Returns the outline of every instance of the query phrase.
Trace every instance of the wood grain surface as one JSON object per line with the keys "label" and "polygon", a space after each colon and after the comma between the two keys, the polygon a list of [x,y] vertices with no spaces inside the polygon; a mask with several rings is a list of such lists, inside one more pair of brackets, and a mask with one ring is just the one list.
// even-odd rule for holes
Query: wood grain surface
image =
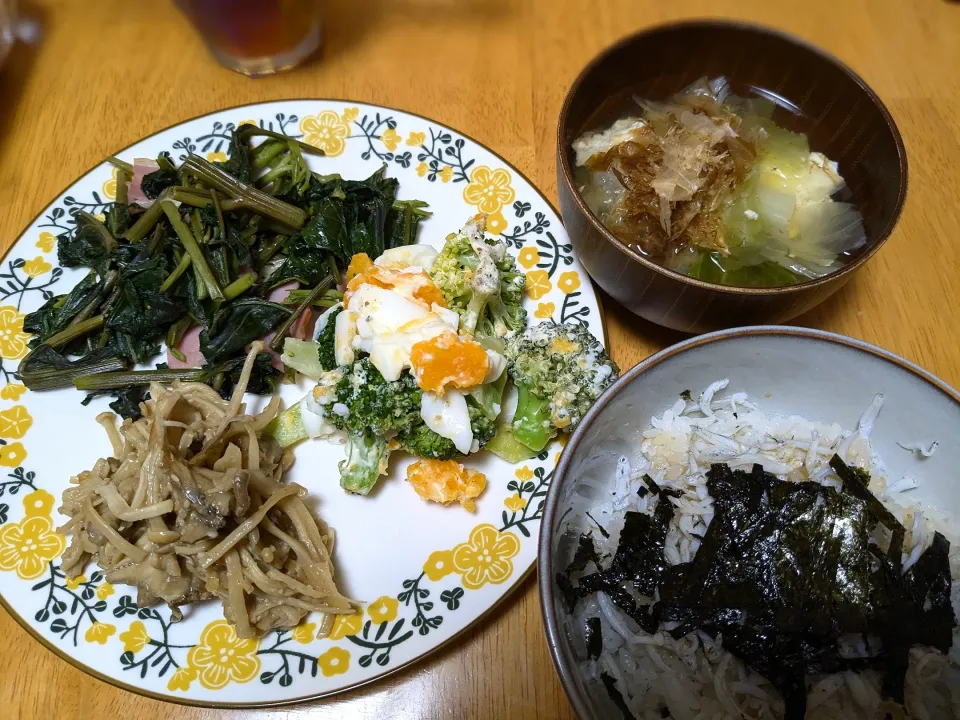
{"label": "wood grain surface", "polygon": [[[427,116],[462,131],[503,155],[555,201],[554,148],[557,116],[565,91],[582,66],[611,41],[644,26],[682,17],[731,16],[779,27],[820,45],[853,67],[886,102],[903,133],[911,169],[906,210],[885,248],[841,292],[797,322],[864,339],[911,359],[955,386],[960,385],[960,39],[960,4],[936,0],[726,0],[666,3],[655,0],[320,0],[325,14],[325,47],[309,64],[282,76],[253,80],[219,69],[173,4],[164,0],[21,0],[25,13],[41,19],[44,37],[34,46],[18,46],[0,73],[0,242],[5,251],[31,219],[73,180],[109,154],[153,132],[196,115],[248,102],[303,97],[341,98],[387,105]],[[213,718],[572,718],[572,712],[554,671],[544,639],[535,579],[531,578],[493,616],[430,659],[375,684],[326,701],[274,710],[220,711],[183,707],[139,697],[88,677],[36,643],[6,612],[0,612],[0,717],[48,719],[155,718],[202,720]],[[606,311],[614,358],[626,368],[682,337],[632,317],[607,300]]]}

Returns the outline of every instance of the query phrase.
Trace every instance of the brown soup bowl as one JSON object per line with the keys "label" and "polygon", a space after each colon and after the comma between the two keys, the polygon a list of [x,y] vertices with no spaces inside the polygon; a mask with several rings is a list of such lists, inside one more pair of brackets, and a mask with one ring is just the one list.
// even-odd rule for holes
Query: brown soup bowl
{"label": "brown soup bowl", "polygon": [[[709,20],[685,22],[650,28],[622,40],[588,63],[567,93],[559,119],[557,156],[559,200],[562,218],[580,260],[594,280],[619,303],[649,321],[683,332],[700,333],[734,326],[785,322],[808,310],[835,292],[876,253],[892,232],[903,207],[907,189],[907,161],[903,141],[891,115],[874,92],[851,69],[819,49],[783,33],[745,23]],[[777,103],[774,120],[786,128],[806,132],[811,148],[836,161],[847,184],[847,200],[856,206],[863,219],[867,242],[843,267],[823,277],[789,286],[756,288],[732,287],[701,281],[662,267],[615,237],[586,206],[575,183],[573,141],[585,131],[609,125],[631,94],[654,99],[667,98],[701,77],[726,76],[737,94],[757,93]]]}

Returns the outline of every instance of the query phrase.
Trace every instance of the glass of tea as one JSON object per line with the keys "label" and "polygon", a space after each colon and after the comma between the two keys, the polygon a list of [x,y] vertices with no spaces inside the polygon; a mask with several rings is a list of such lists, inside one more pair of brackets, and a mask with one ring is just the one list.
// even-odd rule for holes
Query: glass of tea
{"label": "glass of tea", "polygon": [[200,33],[213,56],[225,67],[250,76],[260,76],[275,73],[294,67],[319,48],[321,37],[319,0],[175,0]]}

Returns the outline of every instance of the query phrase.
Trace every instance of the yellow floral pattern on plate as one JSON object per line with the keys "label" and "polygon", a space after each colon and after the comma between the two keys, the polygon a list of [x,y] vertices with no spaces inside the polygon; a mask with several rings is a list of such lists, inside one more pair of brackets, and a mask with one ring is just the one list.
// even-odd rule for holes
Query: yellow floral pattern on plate
{"label": "yellow floral pattern on plate", "polygon": [[326,677],[330,677],[347,672],[349,667],[350,653],[346,650],[338,646],[334,646],[322,654],[318,658],[318,664],[322,673]]}
{"label": "yellow floral pattern on plate", "polygon": [[300,130],[303,134],[303,141],[320,149],[328,156],[334,157],[343,153],[346,146],[346,140],[350,133],[346,111],[343,119],[333,111],[325,110],[314,116],[306,116],[300,122]]}
{"label": "yellow floral pattern on plate", "polygon": [[48,272],[52,269],[52,265],[41,256],[38,256],[25,262],[23,266],[23,270],[24,274],[31,278],[35,278]]}
{"label": "yellow floral pattern on plate", "polygon": [[233,626],[227,620],[218,620],[206,626],[197,645],[190,649],[187,655],[187,664],[196,671],[197,678],[204,688],[213,690],[222,688],[231,682],[243,683],[248,682],[258,674],[261,664],[257,651],[259,647],[259,640],[238,638]]}
{"label": "yellow floral pattern on plate", "polygon": [[303,623],[303,624],[296,626],[291,633],[293,639],[299,643],[304,644],[310,644],[316,636],[316,623]]}
{"label": "yellow floral pattern on plate", "polygon": [[16,383],[9,383],[0,390],[0,398],[6,400],[17,401],[23,393],[27,392],[27,388],[24,385]]}
{"label": "yellow floral pattern on plate", "polygon": [[13,442],[0,447],[0,466],[9,467],[14,468],[20,466],[27,457],[27,453],[22,443],[18,442]]}
{"label": "yellow floral pattern on plate", "polygon": [[540,260],[540,254],[537,248],[530,246],[526,246],[522,248],[517,257],[517,262],[525,269],[530,270],[538,264]]}
{"label": "yellow floral pattern on plate", "polygon": [[470,172],[470,180],[463,192],[463,197],[466,202],[477,207],[482,212],[490,214],[497,213],[506,205],[512,203],[515,198],[515,192],[511,185],[511,177],[509,172],[503,168],[492,169],[486,166],[477,166]]}
{"label": "yellow floral pattern on plate", "polygon": [[552,288],[552,283],[546,271],[540,269],[531,271],[526,274],[526,282],[525,291],[528,297],[534,300],[538,300],[548,293]]}
{"label": "yellow floral pattern on plate", "polygon": [[30,335],[24,332],[23,325],[25,315],[18,312],[17,308],[10,306],[1,306],[0,311],[0,357],[7,360],[18,360],[25,356],[28,350],[27,345]]}
{"label": "yellow floral pattern on plate", "polygon": [[557,287],[563,294],[568,295],[578,289],[581,284],[578,273],[574,271],[568,271],[560,274],[557,283]]}
{"label": "yellow floral pattern on plate", "polygon": [[104,182],[101,188],[102,193],[105,199],[112,201],[116,199],[117,187],[117,180],[118,168],[112,166],[111,171],[111,178]]}
{"label": "yellow floral pattern on plate", "polygon": [[453,553],[453,560],[455,568],[462,576],[464,588],[477,589],[488,583],[497,584],[505,582],[513,572],[512,558],[520,552],[520,542],[515,534],[508,532],[500,532],[492,524],[482,524],[473,529],[468,541],[455,547]]}
{"label": "yellow floral pattern on plate", "polygon": [[440,580],[455,571],[453,559],[453,552],[449,550],[434,551],[428,558],[423,567],[423,571],[430,580],[436,582]]}
{"label": "yellow floral pattern on plate", "polygon": [[329,636],[331,640],[338,640],[355,635],[361,631],[363,624],[363,612],[356,612],[351,614],[338,614],[335,620]]}
{"label": "yellow floral pattern on plate", "polygon": [[18,523],[8,523],[0,527],[0,571],[15,571],[18,577],[25,580],[37,578],[45,571],[52,560],[59,556],[65,547],[65,539],[55,532],[50,516],[54,501],[53,495],[44,490],[37,490],[23,498],[25,517]]}
{"label": "yellow floral pattern on plate", "polygon": [[534,316],[539,319],[548,319],[552,318],[556,309],[554,302],[548,302],[546,303],[539,303],[534,313]]}
{"label": "yellow floral pattern on plate", "polygon": [[105,645],[108,639],[116,632],[116,627],[110,624],[99,622],[95,622],[86,630],[84,637],[87,642]]}
{"label": "yellow floral pattern on plate", "polygon": [[394,598],[387,596],[381,596],[367,607],[367,612],[371,620],[375,624],[381,624],[385,622],[390,622],[396,619],[399,606],[399,602]]}
{"label": "yellow floral pattern on plate", "polygon": [[52,233],[44,231],[40,233],[35,246],[45,252],[50,252],[55,248],[57,240],[56,236]]}
{"label": "yellow floral pattern on plate", "polygon": [[127,630],[119,635],[119,639],[123,644],[124,651],[134,653],[140,652],[150,641],[150,637],[144,623],[139,620],[132,622]]}
{"label": "yellow floral pattern on plate", "polygon": [[15,405],[7,410],[0,412],[0,438],[17,439],[22,439],[33,423],[33,419],[23,405]]}

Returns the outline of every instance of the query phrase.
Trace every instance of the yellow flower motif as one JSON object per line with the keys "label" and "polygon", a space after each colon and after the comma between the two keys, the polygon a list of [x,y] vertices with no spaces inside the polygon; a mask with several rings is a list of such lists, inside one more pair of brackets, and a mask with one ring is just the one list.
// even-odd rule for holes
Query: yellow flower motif
{"label": "yellow flower motif", "polygon": [[426,162],[420,162],[416,168],[416,172],[419,177],[423,177],[428,173],[429,168]]}
{"label": "yellow flower motif", "polygon": [[531,271],[526,274],[526,280],[525,289],[527,296],[534,300],[538,300],[552,289],[552,284],[546,271],[541,269]]}
{"label": "yellow flower motif", "polygon": [[306,623],[295,627],[292,632],[292,638],[302,644],[308,644],[312,642],[315,637],[316,625],[313,623]]}
{"label": "yellow flower motif", "polygon": [[[440,178],[443,183],[448,183],[452,179],[453,173],[452,167],[446,164],[437,174]],[[488,227],[489,230],[489,224]]]}
{"label": "yellow flower motif", "polygon": [[0,447],[0,466],[11,467],[15,468],[21,465],[23,461],[27,456],[27,452],[21,442],[14,442]]}
{"label": "yellow flower motif", "polygon": [[173,691],[180,690],[187,691],[192,683],[197,677],[197,671],[191,667],[178,667],[168,682],[167,687],[169,691]]}
{"label": "yellow flower motif", "polygon": [[477,589],[488,583],[499,584],[507,580],[513,572],[512,558],[520,552],[520,544],[516,535],[509,532],[499,532],[492,524],[482,524],[473,529],[468,541],[455,547],[453,553],[454,564],[457,572],[461,573],[464,587],[468,589]]}
{"label": "yellow flower motif", "polygon": [[495,235],[502,233],[507,227],[507,223],[501,212],[498,212],[487,215],[487,231]]}
{"label": "yellow flower motif", "polygon": [[577,272],[573,271],[567,271],[560,275],[556,286],[566,295],[568,295],[576,290],[580,287],[581,282]]}
{"label": "yellow flower motif", "polygon": [[541,319],[550,319],[553,315],[555,311],[555,304],[551,302],[539,303],[534,313],[534,317]]}
{"label": "yellow flower motif", "polygon": [[380,136],[381,141],[390,152],[394,151],[402,140],[402,137],[397,133],[395,129],[388,127]]}
{"label": "yellow flower motif", "polygon": [[67,589],[72,590],[77,590],[81,584],[87,582],[87,579],[84,573],[73,578],[66,578],[66,585]]}
{"label": "yellow flower motif", "polygon": [[117,178],[118,168],[112,166],[111,178],[103,183],[102,188],[102,192],[106,199],[111,200],[116,200],[117,184]]}
{"label": "yellow flower motif", "polygon": [[51,252],[54,248],[56,244],[56,236],[49,232],[41,232],[35,246],[46,252]]}
{"label": "yellow flower motif", "polygon": [[[300,129],[304,136],[303,141],[320,149],[328,156],[337,156],[343,153],[349,133],[348,121],[342,120],[334,111],[326,110],[315,116],[305,116],[300,123]],[[201,684],[204,678],[201,674]]]}
{"label": "yellow flower motif", "polygon": [[334,646],[322,654],[318,658],[318,663],[322,673],[326,677],[330,677],[344,673],[348,670],[350,655],[348,651],[338,646]]}
{"label": "yellow flower motif", "polygon": [[33,420],[23,405],[15,405],[7,410],[0,412],[0,437],[12,439],[21,439],[32,425]]}
{"label": "yellow flower motif", "polygon": [[93,216],[102,223],[105,222],[106,218],[105,214],[103,213],[97,213]]}
{"label": "yellow flower motif", "polygon": [[361,631],[363,624],[363,615],[362,611],[358,611],[351,614],[338,614],[334,622],[329,638],[332,640],[339,640],[349,636],[353,636]]}
{"label": "yellow flower motif", "polygon": [[48,272],[52,269],[52,265],[40,256],[36,256],[34,259],[26,261],[23,266],[23,271],[28,277],[35,278]]}
{"label": "yellow flower motif", "polygon": [[221,151],[214,152],[207,152],[206,159],[210,162],[227,162],[228,158],[225,152]]}
{"label": "yellow flower motif", "polygon": [[24,497],[23,501],[26,517],[49,517],[55,501],[54,495],[44,490],[37,490]]}
{"label": "yellow flower motif", "polygon": [[476,205],[481,212],[491,214],[500,211],[503,206],[512,202],[515,198],[515,193],[511,186],[511,178],[509,172],[500,168],[493,170],[485,166],[480,166],[473,169],[470,175],[470,182],[465,188],[463,194],[464,200],[471,205]]}
{"label": "yellow flower motif", "polygon": [[196,670],[199,681],[204,688],[213,690],[222,688],[232,681],[240,683],[248,682],[259,673],[261,662],[257,654],[259,639],[239,639],[234,628],[226,619],[213,622],[206,626],[197,645],[190,649],[187,655],[187,664]]}
{"label": "yellow flower motif", "polygon": [[422,146],[425,142],[426,138],[426,134],[423,132],[410,132],[406,141],[406,145],[413,147],[417,147]]}
{"label": "yellow flower motif", "polygon": [[519,468],[515,471],[515,476],[521,483],[526,482],[530,480],[534,477],[534,473],[528,466],[524,465]]}
{"label": "yellow flower motif", "polygon": [[65,542],[62,536],[54,532],[50,517],[28,516],[19,523],[9,523],[0,528],[0,570],[7,571],[15,570],[19,578],[27,580],[38,577],[45,571],[50,561],[57,557],[64,550]]}
{"label": "yellow flower motif", "polygon": [[539,263],[540,259],[540,254],[537,248],[530,246],[523,247],[518,255],[517,260],[520,265],[529,270]]}
{"label": "yellow flower motif", "polygon": [[237,123],[237,127],[243,126],[244,125],[248,125],[257,126],[257,122],[256,121],[251,119],[246,119],[248,120],[243,120]]}
{"label": "yellow flower motif", "polygon": [[107,641],[116,631],[115,626],[106,623],[94,622],[86,632],[84,637],[86,641],[91,643],[95,642],[105,646]]}
{"label": "yellow flower motif", "polygon": [[435,582],[440,580],[454,571],[453,558],[453,552],[450,550],[442,550],[431,553],[423,567],[424,572],[430,580]]}
{"label": "yellow flower motif", "polygon": [[512,512],[518,512],[526,506],[527,500],[520,497],[518,493],[515,493],[504,500],[504,505]]}
{"label": "yellow flower motif", "polygon": [[13,306],[2,306],[0,310],[0,357],[10,360],[16,360],[22,358],[27,352],[27,343],[31,336],[23,331],[24,315],[20,313]]}
{"label": "yellow flower motif", "polygon": [[21,395],[26,392],[27,388],[24,385],[15,383],[9,383],[0,390],[0,398],[14,401],[18,400]]}
{"label": "yellow flower motif", "polygon": [[150,642],[150,638],[144,624],[139,620],[132,622],[127,631],[119,635],[119,640],[123,643],[123,647],[125,652],[137,653],[141,650]]}
{"label": "yellow flower motif", "polygon": [[114,588],[110,582],[105,582],[96,589],[96,595],[99,600],[105,600],[109,597],[115,593]]}
{"label": "yellow flower motif", "polygon": [[348,125],[356,120],[359,114],[359,109],[355,107],[345,109],[342,115],[343,122]]}
{"label": "yellow flower motif", "polygon": [[367,611],[374,625],[392,621],[397,617],[399,602],[394,598],[387,596],[382,596],[369,605]]}

